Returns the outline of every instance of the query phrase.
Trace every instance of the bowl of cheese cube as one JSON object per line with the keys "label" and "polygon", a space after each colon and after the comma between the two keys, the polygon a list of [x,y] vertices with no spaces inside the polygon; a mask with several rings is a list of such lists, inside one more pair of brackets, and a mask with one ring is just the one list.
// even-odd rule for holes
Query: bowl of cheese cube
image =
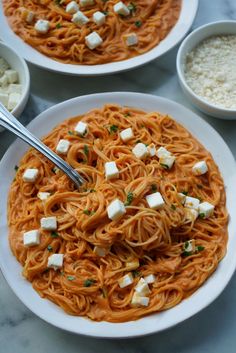
{"label": "bowl of cheese cube", "polygon": [[27,102],[29,96],[30,78],[29,71],[26,62],[10,47],[4,43],[0,42],[0,101],[15,117],[19,117],[23,110]]}

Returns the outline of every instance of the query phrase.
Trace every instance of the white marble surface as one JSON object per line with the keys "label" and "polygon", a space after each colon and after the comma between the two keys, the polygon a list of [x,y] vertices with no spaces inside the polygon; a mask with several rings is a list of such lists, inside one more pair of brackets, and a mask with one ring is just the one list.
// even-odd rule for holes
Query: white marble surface
{"label": "white marble surface", "polygon": [[[2,275],[0,273],[0,353],[45,353],[104,352],[116,353],[122,351],[131,353],[162,352],[160,353],[188,352],[193,353],[197,352],[232,353],[236,352],[236,307],[235,303],[236,291],[236,274],[232,279],[229,285],[216,301],[196,316],[177,326],[164,332],[147,337],[129,340],[99,340],[73,335],[53,327],[44,322],[31,313],[17,298],[8,286]],[[175,66],[176,48],[159,60],[131,72],[100,78],[86,78],[68,77],[40,70],[36,67],[30,66],[32,84],[31,89],[31,96],[22,118],[25,124],[40,112],[54,104],[73,97],[90,93],[110,91],[130,91],[143,92],[167,97],[195,110],[186,100],[181,91],[177,81]],[[236,19],[236,0],[200,0],[199,10],[193,28],[212,21],[226,19]],[[202,116],[220,133],[228,144],[235,157],[236,155],[236,122],[223,121],[208,117],[198,112]],[[0,136],[0,155],[1,157],[14,138],[9,132],[2,132]]]}

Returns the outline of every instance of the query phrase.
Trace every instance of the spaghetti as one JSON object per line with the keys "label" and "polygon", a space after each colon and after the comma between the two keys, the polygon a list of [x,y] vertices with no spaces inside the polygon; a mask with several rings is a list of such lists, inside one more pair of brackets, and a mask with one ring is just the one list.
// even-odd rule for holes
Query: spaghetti
{"label": "spaghetti", "polygon": [[[86,7],[80,7],[80,9],[89,20],[89,22],[80,27],[71,22],[72,16],[65,11],[67,4],[71,1],[33,0],[3,0],[3,5],[5,14],[13,31],[27,43],[43,54],[53,59],[64,63],[92,65],[109,63],[128,59],[144,53],[150,50],[163,40],[177,22],[181,8],[181,0],[139,0],[134,2],[126,3],[130,9],[130,15],[126,17],[116,14],[113,8],[117,1],[111,0],[108,1],[98,0],[93,5]],[[85,43],[85,37],[95,30],[102,37],[103,43],[94,50],[90,50]],[[50,24],[50,30],[45,34],[38,34],[34,27],[35,22],[40,19],[48,20]],[[92,18],[93,14],[98,11],[106,14],[106,19],[104,24],[100,26],[93,22]],[[138,38],[138,44],[131,46],[127,46],[123,38],[131,33],[135,33]],[[30,11],[35,15],[31,23],[28,23],[22,16],[25,10]]]}
{"label": "spaghetti", "polygon": [[[210,154],[185,128],[169,117],[155,112],[148,113],[132,108],[109,104],[100,109],[95,109],[85,114],[65,121],[56,127],[42,140],[54,151],[61,138],[71,141],[71,145],[65,159],[70,165],[78,170],[87,182],[80,190],[75,189],[73,183],[60,171],[56,170],[47,159],[32,148],[25,154],[21,161],[9,193],[8,216],[10,233],[9,239],[12,252],[23,267],[23,274],[32,284],[41,297],[46,298],[55,303],[72,315],[86,316],[95,321],[123,322],[137,319],[148,314],[171,308],[189,296],[201,286],[214,271],[226,252],[228,215],[225,206],[225,194],[223,182],[219,171]],[[207,219],[187,220],[183,206],[177,196],[180,191],[197,198],[212,203],[215,207],[213,215]],[[161,166],[156,155],[143,160],[136,158],[132,152],[132,147],[139,141],[149,145],[153,143],[158,147],[166,147],[176,158],[174,166],[169,170]],[[40,218],[56,215],[58,223],[57,233],[40,229],[40,244],[29,248],[23,245],[23,232],[40,227]],[[155,276],[155,281],[150,286],[149,305],[145,307],[133,307],[131,301],[139,279],[151,274]],[[118,221],[111,221],[107,216],[107,207],[117,197],[126,204],[126,212]],[[160,192],[165,201],[163,208],[156,210],[149,208],[145,196],[157,190]],[[119,171],[119,179],[107,180],[104,176],[104,162],[116,161]],[[48,257],[55,253],[64,254],[63,268],[57,271],[47,268]],[[27,183],[23,181],[22,175],[27,168],[38,168],[39,175],[35,183]],[[195,176],[191,169],[194,163],[203,159],[207,162],[208,172],[201,176]],[[84,137],[78,136],[74,131],[75,125],[81,120],[89,125],[89,133]],[[120,139],[119,131],[130,127],[133,131],[135,137],[125,143]],[[125,275],[131,273],[134,281],[131,285],[121,288],[118,281]],[[188,240],[194,241],[197,250],[186,254],[184,246]],[[50,196],[46,201],[42,201],[36,196],[40,192],[50,192]],[[99,256],[93,251],[96,245],[106,250],[105,256]]]}

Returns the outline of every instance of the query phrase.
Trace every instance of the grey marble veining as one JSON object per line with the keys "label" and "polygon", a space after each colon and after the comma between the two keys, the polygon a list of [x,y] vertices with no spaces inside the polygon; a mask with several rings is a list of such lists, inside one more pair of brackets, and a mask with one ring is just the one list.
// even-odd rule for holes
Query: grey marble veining
{"label": "grey marble veining", "polygon": [[[128,340],[98,340],[74,335],[55,328],[44,322],[29,311],[17,298],[8,286],[2,275],[0,273],[0,353],[44,353],[105,352],[116,353],[120,352],[129,353],[177,353],[181,352],[200,353],[234,353],[236,341],[236,307],[235,303],[236,291],[236,276],[233,277],[230,283],[221,296],[207,308],[194,317],[179,325],[164,332],[147,337]],[[35,116],[50,106],[61,101],[80,95],[99,92],[114,91],[130,91],[143,92],[163,96],[174,100],[186,106],[195,111],[193,107],[187,102],[178,85],[175,68],[175,62],[177,47],[160,59],[142,67],[129,72],[97,78],[88,78],[68,77],[39,69],[30,65],[31,79],[31,96],[21,120],[26,124]],[[236,0],[201,0],[197,16],[193,28],[212,21],[227,19],[236,19]],[[223,121],[208,117],[196,112],[214,126],[228,144],[234,155],[236,156],[236,122]],[[0,157],[15,138],[6,131],[0,134]]]}

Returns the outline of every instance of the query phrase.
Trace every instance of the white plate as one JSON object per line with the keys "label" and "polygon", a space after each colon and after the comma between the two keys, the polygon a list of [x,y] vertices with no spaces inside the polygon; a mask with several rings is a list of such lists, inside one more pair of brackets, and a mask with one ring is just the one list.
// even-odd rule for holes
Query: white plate
{"label": "white plate", "polygon": [[218,133],[202,119],[179,104],[166,99],[144,94],[123,92],[121,93],[107,93],[84,96],[72,99],[59,104],[43,112],[29,124],[29,128],[36,136],[40,137],[47,133],[57,124],[69,117],[84,113],[93,108],[101,107],[106,103],[114,103],[136,107],[148,111],[157,111],[168,114],[187,128],[212,154],[219,167],[225,182],[227,197],[227,207],[230,215],[228,251],[225,257],[218,267],[216,271],[202,287],[189,298],[183,301],[175,307],[164,312],[151,315],[136,321],[116,324],[104,322],[94,322],[87,319],[68,315],[57,306],[46,299],[42,299],[26,280],[21,275],[22,268],[10,251],[8,243],[7,217],[6,212],[7,196],[11,181],[14,177],[14,167],[28,148],[26,144],[18,140],[11,146],[0,163],[1,187],[0,222],[1,231],[0,244],[0,266],[5,277],[12,289],[24,304],[38,316],[48,322],[60,328],[76,333],[91,336],[113,338],[140,336],[160,331],[175,325],[197,313],[211,303],[224,289],[231,277],[236,267],[236,258],[235,254],[236,244],[236,218],[234,214],[236,209],[235,186],[236,167],[234,159],[228,147]]}
{"label": "white plate", "polygon": [[86,76],[102,75],[119,72],[132,69],[149,62],[159,57],[168,51],[180,42],[188,32],[192,24],[196,14],[198,6],[198,0],[183,0],[181,13],[178,21],[167,37],[157,46],[145,54],[123,61],[99,65],[90,66],[88,65],[78,65],[64,64],[51,59],[37,51],[32,47],[27,44],[11,30],[6,18],[3,13],[2,6],[2,1],[0,0],[0,22],[1,26],[0,35],[1,39],[7,43],[12,45],[17,52],[24,56],[26,60],[36,65],[49,70],[68,74]]}

